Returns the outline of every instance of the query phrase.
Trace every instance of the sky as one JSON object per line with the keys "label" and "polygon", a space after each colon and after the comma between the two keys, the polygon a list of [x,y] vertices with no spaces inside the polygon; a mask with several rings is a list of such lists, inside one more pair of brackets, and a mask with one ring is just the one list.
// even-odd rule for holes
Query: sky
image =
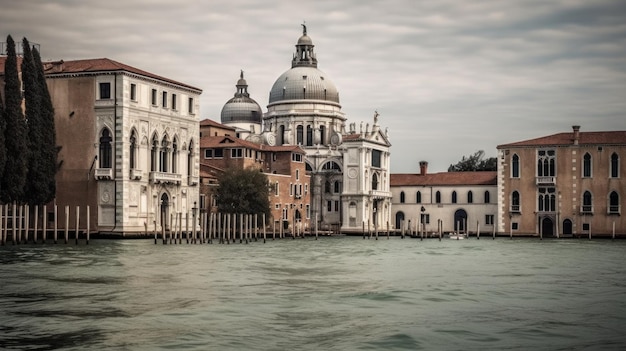
{"label": "sky", "polygon": [[626,130],[626,1],[589,0],[437,0],[433,1],[405,0],[372,1],[368,0],[270,1],[244,0],[179,1],[163,0],[73,0],[53,1],[30,0],[5,2],[0,13],[0,42],[10,34],[17,42],[24,37],[39,45],[43,60],[69,60],[106,57],[202,89],[200,104],[201,117],[219,121],[222,107],[233,96],[240,70],[244,70],[249,92],[265,112],[271,87],[277,78],[291,67],[291,59],[304,22],[315,47],[319,67],[339,89],[342,110],[350,122],[372,123],[374,111],[378,111],[381,128],[388,128],[391,145],[391,173],[419,173],[419,161],[429,161],[429,172],[442,172],[465,156],[484,149],[486,157],[496,157],[496,145],[525,140],[571,130],[572,125],[581,125],[581,131]]}

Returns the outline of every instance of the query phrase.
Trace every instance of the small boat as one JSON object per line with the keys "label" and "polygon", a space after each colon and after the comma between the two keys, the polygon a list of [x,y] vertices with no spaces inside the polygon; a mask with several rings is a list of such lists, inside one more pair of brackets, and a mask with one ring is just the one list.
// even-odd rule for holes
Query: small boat
{"label": "small boat", "polygon": [[451,239],[458,240],[465,239],[467,238],[467,234],[463,233],[450,232],[449,234],[448,232],[448,238]]}

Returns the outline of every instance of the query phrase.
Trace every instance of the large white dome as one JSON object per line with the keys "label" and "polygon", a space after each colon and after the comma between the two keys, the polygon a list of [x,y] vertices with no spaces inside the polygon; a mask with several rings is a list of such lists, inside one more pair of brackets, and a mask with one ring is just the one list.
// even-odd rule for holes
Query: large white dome
{"label": "large white dome", "polygon": [[308,66],[296,66],[283,73],[275,82],[270,92],[269,105],[280,101],[295,100],[320,100],[332,102],[339,104],[339,94],[335,85],[322,71],[314,67]]}

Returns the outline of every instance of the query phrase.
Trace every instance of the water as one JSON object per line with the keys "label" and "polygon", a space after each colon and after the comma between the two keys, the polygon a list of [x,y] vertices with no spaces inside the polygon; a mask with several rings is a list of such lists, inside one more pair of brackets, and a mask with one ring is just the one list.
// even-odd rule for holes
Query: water
{"label": "water", "polygon": [[314,238],[226,245],[154,245],[153,240],[91,241],[89,245],[10,245],[0,248],[0,349],[13,350],[421,350],[539,349],[544,350],[596,349],[621,350],[626,349],[626,241],[517,239],[425,240],[392,238],[366,241],[359,237]]}

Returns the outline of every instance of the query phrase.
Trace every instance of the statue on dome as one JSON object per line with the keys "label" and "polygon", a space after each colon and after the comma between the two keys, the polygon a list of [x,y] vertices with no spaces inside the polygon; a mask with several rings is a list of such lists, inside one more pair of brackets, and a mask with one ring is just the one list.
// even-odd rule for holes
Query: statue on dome
{"label": "statue on dome", "polygon": [[244,77],[244,72],[241,68],[240,73],[240,78],[243,79]]}
{"label": "statue on dome", "polygon": [[303,35],[307,35],[307,31],[306,24],[304,23],[302,24],[301,24],[303,28]]}

